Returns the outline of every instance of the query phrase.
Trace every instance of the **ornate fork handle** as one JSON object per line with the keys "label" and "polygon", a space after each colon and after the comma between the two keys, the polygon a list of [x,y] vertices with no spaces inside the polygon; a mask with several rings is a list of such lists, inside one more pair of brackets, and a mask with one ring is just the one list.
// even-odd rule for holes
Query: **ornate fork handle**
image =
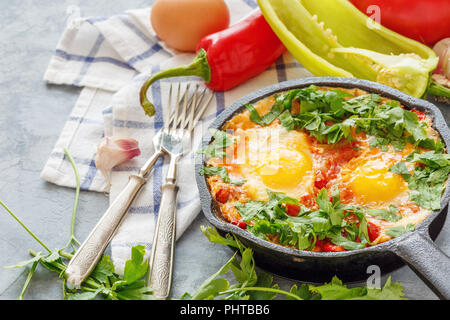
{"label": "ornate fork handle", "polygon": [[97,263],[113,235],[120,224],[128,208],[138,192],[146,181],[143,177],[136,175],[131,175],[129,182],[105,213],[72,258],[65,272],[68,282],[78,287],[89,275]]}
{"label": "ornate fork handle", "polygon": [[171,162],[165,184],[162,185],[162,194],[158,218],[153,241],[153,245],[150,260],[150,270],[148,278],[150,287],[152,287],[154,296],[158,299],[164,300],[169,297],[172,283],[174,255],[176,232],[176,214],[177,204],[176,200],[178,191],[178,187],[175,183],[176,179],[176,157],[172,157]]}

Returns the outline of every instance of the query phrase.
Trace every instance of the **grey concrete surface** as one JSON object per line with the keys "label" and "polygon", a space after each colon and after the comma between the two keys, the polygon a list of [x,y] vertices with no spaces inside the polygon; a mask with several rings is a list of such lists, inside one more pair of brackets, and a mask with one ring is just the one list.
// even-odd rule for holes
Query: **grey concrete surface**
{"label": "grey concrete surface", "polygon": [[[46,85],[42,78],[50,57],[64,27],[67,7],[71,5],[79,5],[84,16],[104,16],[122,12],[127,9],[149,6],[152,0],[98,0],[94,1],[80,0],[25,0],[21,1],[0,1],[0,197],[51,248],[61,247],[66,243],[69,232],[70,217],[74,194],[73,190],[52,185],[41,180],[39,174],[79,94],[78,88]],[[200,214],[177,244],[173,296],[178,297],[186,291],[192,292],[210,275],[216,272],[232,255],[231,249],[209,243],[201,233],[199,226],[208,224]],[[40,249],[38,245],[16,222],[0,208],[0,266],[10,265],[29,258],[28,249]],[[80,240],[86,236],[107,207],[108,201],[104,194],[81,192],[79,213],[76,223],[76,235]],[[62,299],[61,282],[55,274],[42,268],[38,268],[25,299]],[[406,266],[390,274],[393,280],[403,284],[407,296],[412,299],[436,299],[435,294]],[[0,269],[0,299],[14,299],[18,297],[29,269]],[[437,241],[438,246],[450,254],[450,224],[448,221]],[[286,288],[294,282],[276,277],[276,281]],[[450,106],[440,104],[441,109],[450,120]]]}

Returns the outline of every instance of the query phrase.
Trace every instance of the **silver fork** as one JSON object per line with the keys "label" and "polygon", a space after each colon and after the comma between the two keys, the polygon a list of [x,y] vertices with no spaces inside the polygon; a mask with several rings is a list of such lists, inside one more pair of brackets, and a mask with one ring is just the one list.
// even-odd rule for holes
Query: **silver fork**
{"label": "silver fork", "polygon": [[[165,151],[161,147],[161,143],[163,136],[163,130],[160,130],[153,139],[155,152],[152,157],[148,160],[140,170],[138,174],[130,175],[129,181],[126,186],[120,193],[79,248],[68,264],[65,273],[67,282],[77,287],[88,277],[101,257],[109,242],[120,225],[129,207],[141,188],[147,181],[147,177],[157,160]],[[178,116],[178,107],[176,106],[175,110],[171,113],[166,111],[165,115],[164,128],[169,126],[178,125],[183,119]],[[206,90],[205,88],[199,100],[196,95],[188,99],[188,89],[184,94],[182,100],[184,107],[195,106],[197,110],[205,94]],[[213,94],[212,92],[207,102],[200,109],[202,114],[212,98]],[[172,85],[169,92],[169,103],[168,108],[171,108],[172,96]],[[194,122],[190,129],[190,131],[200,118],[201,114],[197,114]],[[180,85],[178,89],[177,102],[180,103]]]}
{"label": "silver fork", "polygon": [[[187,94],[189,87],[186,90],[181,109],[176,108],[173,121],[164,121],[164,127],[162,131],[161,142],[161,148],[170,158],[170,162],[165,181],[161,188],[162,194],[157,223],[155,231],[150,259],[150,269],[147,280],[149,285],[153,290],[153,295],[158,299],[166,299],[169,297],[172,283],[175,240],[176,220],[176,210],[177,206],[176,201],[178,189],[176,184],[177,172],[177,162],[185,153],[189,151],[189,143],[191,139],[191,132],[211,101],[213,94],[201,105],[205,90],[198,98],[198,84],[189,104]],[[178,86],[177,102],[180,103],[180,86]]]}

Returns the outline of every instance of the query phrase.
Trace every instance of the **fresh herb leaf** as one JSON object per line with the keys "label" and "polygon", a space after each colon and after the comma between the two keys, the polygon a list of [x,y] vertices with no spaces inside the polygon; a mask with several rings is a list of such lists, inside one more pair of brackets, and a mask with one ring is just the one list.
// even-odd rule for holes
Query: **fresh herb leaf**
{"label": "fresh herb leaf", "polygon": [[391,222],[395,222],[400,220],[401,218],[402,220],[402,216],[395,213],[399,210],[395,207],[396,206],[390,205],[389,210],[381,209],[365,209],[365,213],[375,218],[380,219]]}
{"label": "fresh herb leaf", "polygon": [[[261,271],[257,276],[257,282],[253,285],[256,287],[262,287],[275,289],[279,289],[279,285],[277,284],[273,284],[273,276],[270,274],[266,272]],[[252,291],[248,292],[251,301],[252,300],[273,300],[277,294],[276,292],[270,291]]]}
{"label": "fresh herb leaf", "polygon": [[[383,288],[380,289],[376,288],[369,288],[371,287],[366,288],[367,294],[359,298],[359,300],[403,300],[408,300],[404,296],[402,284],[398,283],[393,283],[390,276],[388,278]],[[358,299],[357,297],[353,299]]]}
{"label": "fresh herb leaf", "polygon": [[429,152],[418,153],[414,153],[413,157],[411,161],[411,162],[420,163],[430,167],[430,168],[437,169],[450,166],[450,154],[439,153],[434,151],[427,151]]}
{"label": "fresh herb leaf", "polygon": [[230,234],[226,234],[225,237],[221,236],[215,228],[200,226],[201,230],[203,234],[207,237],[209,241],[213,243],[225,245],[230,246],[237,248],[239,248],[238,242]]}
{"label": "fresh herb leaf", "polygon": [[414,229],[414,225],[412,224],[407,224],[406,226],[402,225],[397,226],[388,228],[386,230],[386,234],[387,234],[392,237],[397,237],[409,231],[413,231]]}
{"label": "fresh herb leaf", "polygon": [[94,292],[89,292],[89,291],[74,293],[68,294],[68,300],[94,300],[97,296],[99,294],[99,290],[98,290]]}
{"label": "fresh herb leaf", "polygon": [[309,289],[311,292],[319,294],[322,300],[343,300],[352,299],[356,297],[360,297],[363,293],[363,288],[358,287],[354,288],[348,288],[343,285],[342,281],[337,278],[338,277],[333,277],[330,283],[325,284],[321,286],[316,286],[310,285]]}
{"label": "fresh herb leaf", "polygon": [[[309,290],[309,288],[307,284],[302,284],[298,286],[295,283],[291,288],[289,292],[299,297],[303,300],[318,300],[316,299],[321,297],[320,296],[315,294]],[[286,295],[286,300],[296,300],[290,296]]]}
{"label": "fresh herb leaf", "polygon": [[211,133],[214,140],[213,142],[199,151],[199,153],[204,154],[208,158],[218,157],[219,158],[226,158],[226,153],[224,149],[230,146],[234,143],[234,139],[230,135],[223,131],[214,129],[209,129],[210,133]]}
{"label": "fresh herb leaf", "polygon": [[450,155],[435,151],[422,152],[424,153],[414,152],[405,159],[411,163],[417,163],[422,165],[414,166],[414,170],[411,174],[406,165],[406,161],[401,161],[390,168],[390,171],[401,175],[408,184],[410,199],[422,207],[431,210],[439,210],[441,206],[440,204],[441,196],[450,172]]}
{"label": "fresh herb leaf", "polygon": [[289,110],[285,110],[279,117],[281,124],[284,127],[289,131],[289,130],[293,130],[295,125],[294,119],[291,114]]}
{"label": "fresh herb leaf", "polygon": [[[442,150],[444,146],[440,141],[429,138],[426,130],[428,126],[426,122],[419,120],[417,114],[401,107],[398,101],[393,100],[383,101],[378,94],[366,94],[355,97],[341,90],[321,90],[314,86],[293,90],[277,96],[271,110],[264,116],[260,116],[252,104],[246,105],[250,113],[250,120],[262,126],[270,124],[275,118],[279,118],[281,123],[287,130],[300,129],[305,129],[321,143],[325,141],[330,144],[335,144],[344,138],[351,141],[351,128],[355,128],[359,131],[363,131],[372,136],[371,146],[377,146],[386,151],[391,144],[396,150],[402,150],[407,142],[413,143],[422,147],[438,151]],[[301,106],[299,112],[294,114],[290,111],[294,100],[299,101]]]}
{"label": "fresh herb leaf", "polygon": [[131,253],[131,260],[126,261],[124,271],[124,280],[128,285],[140,279],[146,275],[148,268],[148,264],[147,260],[144,260],[145,251],[145,247],[141,245],[132,247]]}
{"label": "fresh herb leaf", "polygon": [[114,266],[110,259],[108,255],[103,255],[100,261],[95,268],[92,273],[91,276],[100,282],[103,283],[107,281],[109,277],[113,276],[114,272]]}
{"label": "fresh herb leaf", "polygon": [[366,246],[362,243],[361,243],[353,241],[339,233],[330,233],[326,236],[336,245],[341,246],[346,249],[349,250],[354,250],[363,248]]}
{"label": "fresh herb leaf", "polygon": [[[334,190],[331,199],[326,189],[321,189],[316,198],[320,210],[312,211],[301,206],[298,200],[288,197],[285,194],[268,190],[269,201],[254,201],[250,200],[245,203],[237,202],[235,206],[244,221],[252,221],[252,223],[247,225],[247,230],[254,235],[258,237],[266,240],[269,235],[277,236],[279,244],[296,247],[301,250],[313,248],[317,238],[322,239],[329,237],[332,242],[338,245],[342,245],[347,249],[358,249],[364,247],[368,240],[367,223],[364,214],[356,212],[353,208],[347,207],[340,203],[338,190]],[[359,220],[359,230],[355,223],[351,226],[345,222],[344,218],[348,210],[354,210]],[[295,217],[288,216],[284,205],[286,203],[298,205],[300,208],[299,216]],[[360,238],[361,242],[355,241],[358,235]],[[340,233],[347,234],[344,236]]]}
{"label": "fresh herb leaf", "polygon": [[244,179],[235,180],[231,180],[228,173],[227,169],[225,167],[213,166],[204,166],[199,173],[201,175],[218,175],[222,178],[225,183],[228,183],[236,185],[241,185],[245,183]]}

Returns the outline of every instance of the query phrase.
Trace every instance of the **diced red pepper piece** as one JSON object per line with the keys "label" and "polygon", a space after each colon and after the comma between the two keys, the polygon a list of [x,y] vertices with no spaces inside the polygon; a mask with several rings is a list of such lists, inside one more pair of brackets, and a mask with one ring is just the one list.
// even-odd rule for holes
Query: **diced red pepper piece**
{"label": "diced red pepper piece", "polygon": [[319,189],[319,190],[325,187],[327,187],[326,186],[328,182],[321,171],[319,170],[317,171],[316,172],[316,176],[314,184],[315,184],[315,187]]}
{"label": "diced red pepper piece", "polygon": [[341,246],[340,246],[330,243],[332,242],[326,242],[322,247],[322,251],[325,252],[340,252],[347,251]]}
{"label": "diced red pepper piece", "polygon": [[300,211],[300,206],[293,204],[288,204],[290,203],[286,204],[285,205],[286,209],[286,213],[290,216],[297,217]]}
{"label": "diced red pepper piece", "polygon": [[233,220],[235,221],[230,222],[234,225],[238,226],[240,228],[245,230],[247,228],[247,224],[243,221]]}
{"label": "diced red pepper piece", "polygon": [[377,239],[380,234],[381,230],[380,227],[375,224],[371,222],[367,222],[368,231],[369,239],[372,243],[375,239]]}
{"label": "diced red pepper piece", "polygon": [[417,114],[419,120],[423,120],[425,119],[425,115],[424,113],[419,111],[415,109],[411,109],[413,110],[409,110],[412,112],[416,114]]}
{"label": "diced red pepper piece", "polygon": [[216,194],[216,200],[221,203],[223,204],[227,202],[230,195],[230,191],[228,189],[222,188]]}
{"label": "diced red pepper piece", "polygon": [[307,195],[303,195],[300,199],[300,202],[308,208],[312,208],[317,206],[317,203],[313,196],[309,194],[305,194]]}
{"label": "diced red pepper piece", "polygon": [[317,246],[319,247],[321,252],[342,252],[347,250],[341,246],[336,245],[331,242],[328,238],[323,239],[325,240],[317,240],[316,245]]}

